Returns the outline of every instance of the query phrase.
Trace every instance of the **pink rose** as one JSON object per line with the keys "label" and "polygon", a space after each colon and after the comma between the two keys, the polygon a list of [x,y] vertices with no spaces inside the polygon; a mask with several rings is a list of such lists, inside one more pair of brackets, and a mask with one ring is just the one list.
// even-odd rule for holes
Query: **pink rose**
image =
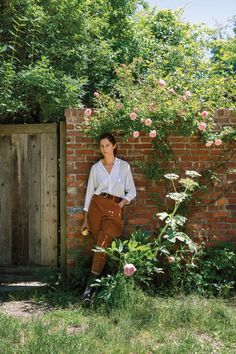
{"label": "pink rose", "polygon": [[153,130],[149,132],[149,137],[154,138],[155,138],[157,134],[155,130]]}
{"label": "pink rose", "polygon": [[170,88],[168,92],[170,93],[168,94],[174,95],[175,94],[175,90],[172,88],[171,89]]}
{"label": "pink rose", "polygon": [[184,94],[185,97],[187,98],[191,97],[191,95],[190,91],[186,91]]}
{"label": "pink rose", "polygon": [[123,269],[125,275],[130,276],[131,276],[137,271],[136,267],[132,264],[126,264]]}
{"label": "pink rose", "polygon": [[206,125],[207,126],[205,122],[200,122],[198,126],[198,128],[200,131],[204,131],[206,129]]}
{"label": "pink rose", "polygon": [[133,137],[136,138],[140,137],[139,136],[139,131],[134,131],[133,133]]}
{"label": "pink rose", "polygon": [[92,110],[88,108],[86,109],[85,109],[84,113],[86,114],[84,115],[90,116],[92,114]]}
{"label": "pink rose", "polygon": [[168,263],[170,263],[170,264],[175,262],[175,257],[173,256],[168,256],[167,259]]}
{"label": "pink rose", "polygon": [[212,146],[213,142],[214,141],[209,141],[204,145],[207,147],[208,147]]}
{"label": "pink rose", "polygon": [[118,104],[117,102],[117,109],[123,109],[124,107],[124,105],[123,104],[119,102]]}
{"label": "pink rose", "polygon": [[204,111],[201,113],[202,117],[207,117],[208,116],[208,112],[206,111]]}
{"label": "pink rose", "polygon": [[221,139],[217,138],[219,139],[215,139],[214,144],[217,146],[219,146],[223,143]]}
{"label": "pink rose", "polygon": [[150,126],[152,124],[152,120],[148,118],[148,119],[145,120],[145,124],[146,126]]}
{"label": "pink rose", "polygon": [[131,112],[130,117],[131,120],[135,120],[137,118],[137,114],[135,112]]}
{"label": "pink rose", "polygon": [[99,96],[100,96],[98,92],[94,92],[93,96],[94,94],[94,97],[99,98]]}
{"label": "pink rose", "polygon": [[162,79],[161,78],[158,82],[159,86],[162,87],[166,86],[166,82]]}
{"label": "pink rose", "polygon": [[180,97],[182,101],[186,101],[187,99],[188,98],[184,95]]}

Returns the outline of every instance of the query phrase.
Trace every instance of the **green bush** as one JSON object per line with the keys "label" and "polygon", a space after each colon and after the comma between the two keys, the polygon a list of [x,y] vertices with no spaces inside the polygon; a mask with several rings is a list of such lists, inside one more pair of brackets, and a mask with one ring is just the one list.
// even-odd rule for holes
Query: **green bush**
{"label": "green bush", "polygon": [[[165,78],[179,94],[188,90],[199,95],[204,106],[212,106],[210,102],[219,100],[222,92],[226,93],[223,107],[228,107],[234,96],[232,92],[233,70],[231,66],[235,43],[231,38],[220,44],[212,36],[212,31],[185,23],[181,19],[181,11],[160,10],[150,10],[145,0],[132,0],[120,1],[106,0],[92,1],[62,0],[58,2],[51,0],[14,0],[1,2],[0,21],[0,57],[2,64],[0,70],[1,75],[0,90],[0,118],[2,122],[12,122],[16,119],[26,122],[39,121],[56,121],[63,117],[63,110],[68,107],[81,105],[94,106],[94,92],[102,92],[117,99],[138,106],[135,102],[128,102],[126,92],[121,90],[122,82],[118,68],[138,61],[139,65],[134,71],[134,83],[138,84],[143,80],[148,83],[154,71],[156,78]],[[209,49],[214,52],[213,62],[208,55]],[[186,123],[190,122],[188,108],[186,108]],[[161,119],[165,119],[163,112],[157,111]],[[112,127],[117,122],[112,120]],[[32,93],[35,89],[36,98]]]}
{"label": "green bush", "polygon": [[[39,61],[25,69],[18,72],[13,64],[3,62],[0,67],[0,74],[2,74],[2,80],[0,90],[0,118],[3,123],[8,123],[12,122],[17,123],[47,122],[57,121],[63,116],[65,107],[76,107],[81,105],[81,99],[83,92],[84,81],[78,79],[74,79],[62,72],[55,71],[46,58],[42,57]],[[81,97],[77,95],[79,91]]]}
{"label": "green bush", "polygon": [[186,282],[193,286],[198,293],[205,295],[229,296],[229,295],[233,294],[236,289],[236,251],[233,247],[229,245],[230,246],[220,246],[217,248],[206,248],[201,252],[199,256],[196,260],[196,270],[194,275],[190,274],[189,280],[187,276]]}

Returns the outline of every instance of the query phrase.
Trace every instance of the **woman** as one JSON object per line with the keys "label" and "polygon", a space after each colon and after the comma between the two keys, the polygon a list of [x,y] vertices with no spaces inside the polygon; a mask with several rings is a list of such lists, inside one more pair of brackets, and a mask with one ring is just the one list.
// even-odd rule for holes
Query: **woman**
{"label": "woman", "polygon": [[[127,162],[116,157],[116,150],[117,148],[115,139],[113,135],[109,133],[103,133],[99,139],[99,145],[103,158],[93,165],[91,169],[87,186],[84,209],[85,213],[84,221],[81,230],[83,233],[87,228],[94,238],[95,245],[105,248],[110,246],[113,239],[121,236],[123,224],[121,217],[121,211],[125,205],[129,203],[136,195],[136,190],[131,172],[130,166]],[[91,272],[87,286],[84,292],[83,297],[85,303],[90,303],[93,291],[93,289],[90,285],[94,279],[98,278],[102,271],[106,262],[106,254],[99,252],[94,252]]]}

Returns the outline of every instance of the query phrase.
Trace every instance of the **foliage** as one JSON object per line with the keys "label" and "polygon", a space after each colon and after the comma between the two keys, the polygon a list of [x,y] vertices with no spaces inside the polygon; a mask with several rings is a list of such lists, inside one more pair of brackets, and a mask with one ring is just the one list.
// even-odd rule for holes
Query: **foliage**
{"label": "foliage", "polygon": [[[139,230],[133,233],[129,240],[115,240],[109,248],[96,247],[93,252],[105,252],[113,266],[112,272],[98,280],[92,285],[98,289],[95,298],[95,305],[105,304],[108,308],[120,306],[123,308],[129,304],[134,288],[141,288],[149,291],[171,293],[172,295],[195,292],[208,296],[229,296],[235,288],[235,277],[234,272],[236,265],[236,251],[225,247],[221,249],[208,249],[204,240],[200,243],[198,241],[194,242],[186,233],[184,228],[187,218],[179,214],[179,207],[189,198],[196,188],[200,187],[196,180],[201,175],[194,171],[186,171],[186,178],[181,178],[175,174],[171,173],[164,175],[170,184],[167,200],[171,203],[171,211],[161,212],[157,214],[162,224],[153,236]],[[131,274],[125,270],[127,266],[131,267]]]}
{"label": "foliage", "polygon": [[[223,107],[228,107],[232,98],[231,89],[231,79],[229,74],[225,83],[221,70],[213,70],[205,53],[211,46],[211,34],[209,30],[185,23],[180,19],[181,11],[177,11],[150,9],[144,0],[128,0],[124,1],[102,0],[97,1],[85,0],[63,0],[59,3],[53,0],[14,0],[1,2],[0,24],[0,54],[1,62],[0,71],[3,78],[0,84],[0,117],[3,122],[22,121],[36,122],[57,120],[63,117],[63,112],[66,107],[77,107],[83,105],[93,105],[93,92],[102,92],[110,95],[130,106],[126,113],[137,106],[136,102],[128,99],[121,88],[127,69],[122,73],[122,64],[135,66],[131,63],[138,63],[133,73],[133,84],[129,83],[131,90],[141,81],[153,83],[152,76],[165,78],[169,85],[175,89],[178,95],[188,90],[205,101],[197,109],[207,106],[215,108],[211,101],[216,102],[223,91],[227,90],[229,97],[222,102]],[[173,119],[174,110],[171,108],[172,102],[167,103],[164,97],[163,113],[156,111],[162,121],[165,109],[169,107],[170,114],[167,120]],[[190,108],[180,104],[179,111],[186,107],[185,127],[189,133],[194,128],[192,125],[188,128]],[[115,115],[114,120],[106,122],[112,130],[119,119],[124,122],[124,114]],[[231,39],[225,45],[230,47]],[[36,91],[36,97],[31,93]],[[217,61],[221,60],[218,55]]]}
{"label": "foliage", "polygon": [[[84,94],[83,87],[85,80],[81,77],[75,77],[63,69],[63,58],[59,66],[56,58],[57,52],[56,50],[52,56],[53,49],[51,39],[52,31],[54,34],[61,32],[57,28],[60,15],[53,17],[54,24],[50,29],[53,14],[50,15],[50,9],[44,8],[45,4],[41,6],[35,1],[29,0],[24,2],[14,1],[8,5],[3,13],[2,30],[2,49],[1,56],[3,60],[0,70],[3,74],[4,80],[1,85],[0,92],[0,114],[3,122],[41,122],[57,120],[62,117],[65,107],[79,105],[81,96]],[[57,41],[57,46],[60,47],[60,41]],[[55,5],[51,2],[52,9]]]}
{"label": "foliage", "polygon": [[0,106],[2,122],[9,122],[10,117],[15,122],[19,123],[42,122],[52,121],[59,118],[64,110],[65,106],[78,105],[78,90],[82,91],[82,83],[77,80],[58,72],[55,72],[46,58],[42,57],[39,61],[18,73],[16,73],[14,65],[4,62],[0,68],[0,72],[3,78],[3,85],[0,91]]}
{"label": "foliage", "polygon": [[141,132],[148,136],[155,141],[164,142],[166,146],[167,137],[171,133],[190,136],[199,133],[204,141],[213,143],[218,139],[222,140],[227,139],[228,131],[224,130],[220,132],[216,132],[213,118],[216,109],[221,108],[234,107],[232,100],[231,94],[234,88],[233,77],[226,79],[215,74],[212,69],[208,68],[209,63],[203,63],[201,68],[196,72],[196,68],[190,68],[187,72],[179,68],[175,68],[175,72],[164,76],[163,70],[154,63],[148,64],[147,69],[148,73],[142,74],[139,67],[143,65],[142,59],[138,59],[129,65],[124,65],[117,70],[118,82],[114,87],[114,94],[112,98],[102,94],[96,99],[98,111],[94,117],[88,123],[87,133],[96,138],[103,130],[109,130],[120,129],[125,132],[126,137],[132,136],[138,138]]}
{"label": "foliage", "polygon": [[[195,292],[205,296],[221,296],[226,297],[232,295],[236,289],[235,275],[236,263],[236,250],[231,246],[223,245],[216,248],[209,248],[205,239],[201,237],[194,242],[188,238],[186,234],[177,230],[178,227],[183,225],[186,220],[182,215],[175,215],[174,211],[171,216],[164,212],[157,214],[161,220],[165,220],[165,224],[158,236],[159,241],[163,236],[169,243],[179,241],[186,242],[187,248],[182,244],[178,248],[165,245],[170,252],[170,256],[168,258],[168,262],[164,264],[163,269],[168,276],[164,279],[164,283],[160,284],[164,292],[170,292],[171,294],[184,293],[190,293]],[[194,188],[198,185],[191,185],[188,179],[180,179],[180,183],[187,185],[191,188]],[[175,199],[183,196],[177,196],[177,193],[173,193]],[[173,174],[169,176],[170,180],[174,176]],[[180,204],[181,200],[176,202]],[[177,204],[174,205],[176,209]],[[192,173],[193,171],[188,171]]]}
{"label": "foliage", "polygon": [[[158,246],[160,242],[163,245],[163,238],[169,246],[174,244],[178,241],[182,242],[186,244],[190,250],[194,251],[195,249],[193,241],[183,232],[181,230],[187,220],[187,218],[181,215],[177,214],[180,204],[188,199],[195,188],[199,187],[199,183],[194,180],[194,178],[202,176],[194,171],[186,171],[187,178],[179,179],[178,175],[172,173],[170,174],[166,174],[165,177],[172,183],[173,192],[169,192],[166,197],[174,201],[175,204],[171,213],[163,212],[157,214],[160,220],[164,221],[164,225],[159,231],[156,241]],[[177,190],[176,186],[174,181],[178,181],[181,186],[184,190]]]}
{"label": "foliage", "polygon": [[[114,263],[118,272],[123,272],[124,264],[135,264],[138,270],[134,278],[140,283],[147,283],[151,278],[153,274],[162,271],[157,266],[156,252],[155,248],[153,248],[151,243],[146,241],[144,237],[145,233],[140,232],[142,231],[137,231],[132,234],[129,240],[119,240],[113,241],[111,246],[107,249],[105,251]],[[105,250],[102,248],[96,247],[95,252],[102,252]]]}
{"label": "foliage", "polygon": [[[97,108],[96,114],[87,123],[86,133],[96,139],[104,131],[120,130],[125,138],[132,137],[137,139],[141,136],[149,136],[157,153],[149,165],[142,161],[134,161],[135,165],[139,165],[148,177],[159,179],[164,168],[163,163],[173,158],[173,153],[168,142],[168,136],[172,134],[183,136],[199,135],[207,146],[218,146],[227,141],[234,141],[236,137],[236,129],[231,127],[224,127],[221,131],[217,131],[214,121],[215,110],[222,108],[228,108],[235,109],[235,73],[231,69],[226,75],[226,67],[231,60],[211,56],[209,51],[216,47],[215,34],[205,28],[201,28],[184,23],[180,19],[181,11],[173,12],[168,10],[158,11],[153,10],[136,14],[136,37],[140,39],[137,55],[130,64],[124,63],[116,68],[117,80],[113,86],[113,90],[107,94],[101,90],[94,100],[94,104]],[[228,38],[225,42],[225,47],[231,48],[235,40]],[[233,59],[233,49],[229,50]],[[178,164],[176,160],[176,167],[178,170]]]}
{"label": "foliage", "polygon": [[109,311],[116,308],[121,310],[130,308],[133,303],[134,299],[134,293],[139,291],[132,279],[126,279],[122,273],[118,272],[113,276],[109,274],[98,279],[96,281],[92,286],[96,289],[97,287],[98,291],[95,298],[94,307],[102,307],[104,310]]}
{"label": "foliage", "polygon": [[[168,11],[158,12],[146,12],[137,24],[137,33],[145,33],[140,49],[140,55],[129,64],[123,64],[116,68],[117,81],[109,95],[101,91],[94,99],[94,104],[97,108],[96,114],[87,120],[86,133],[95,139],[104,131],[115,131],[120,130],[125,139],[132,137],[139,141],[139,137],[148,136],[153,145],[154,151],[151,161],[134,161],[135,165],[140,167],[147,177],[159,180],[170,160],[174,162],[177,172],[180,167],[168,139],[169,135],[189,136],[198,135],[209,149],[216,146],[224,146],[224,155],[232,149],[228,143],[236,140],[236,127],[228,127],[218,130],[214,121],[215,110],[222,108],[235,109],[235,74],[233,70],[226,72],[226,63],[210,56],[209,52],[216,44],[215,38],[211,41],[209,31],[182,23],[179,19],[180,14]],[[231,46],[235,39],[226,40],[227,46]],[[214,174],[219,166],[219,162],[212,168]],[[230,55],[233,59],[233,49]],[[170,23],[170,29],[166,24]]]}
{"label": "foliage", "polygon": [[[105,249],[101,247],[96,247],[93,252],[102,252],[106,253],[116,266],[116,275],[112,276],[110,275],[97,281],[94,286],[98,287],[98,294],[96,299],[100,301],[101,299],[106,302],[111,299],[114,299],[114,293],[118,289],[125,290],[126,286],[130,282],[143,287],[150,288],[151,284],[158,273],[163,273],[163,266],[161,262],[162,257],[170,262],[175,262],[174,253],[182,246],[182,254],[189,257],[195,252],[195,247],[194,243],[182,229],[187,219],[181,215],[177,214],[178,209],[181,203],[187,198],[188,194],[198,187],[198,183],[192,179],[200,176],[196,171],[186,171],[188,177],[184,179],[179,179],[180,188],[184,187],[183,192],[177,192],[176,186],[174,181],[178,180],[180,176],[173,174],[168,174],[164,176],[170,180],[174,188],[174,192],[167,195],[174,203],[173,209],[170,213],[164,212],[157,214],[164,224],[158,231],[156,236],[151,238],[146,234],[138,230],[132,234],[129,240],[116,240],[112,242],[111,246]],[[132,266],[131,273],[126,271],[127,265]],[[122,297],[127,297],[127,294]],[[110,307],[113,304],[109,303]]]}
{"label": "foliage", "polygon": [[63,0],[59,3],[53,0],[42,1],[34,0],[14,1],[2,3],[0,18],[0,50],[1,64],[0,71],[5,79],[0,84],[0,117],[3,122],[22,121],[35,122],[60,120],[63,116],[66,107],[77,107],[82,105],[81,97],[85,103],[91,101],[91,96],[95,89],[102,88],[106,91],[110,88],[115,77],[113,68],[117,63],[129,61],[133,56],[134,38],[131,18],[138,4],[143,2],[139,0],[119,1],[102,0],[94,2],[87,0],[78,1],[74,0]]}
{"label": "foliage", "polygon": [[213,36],[213,39],[210,45],[212,57],[212,62],[214,63],[215,71],[220,72],[222,76],[229,77],[232,75],[235,75],[236,69],[236,36],[235,38],[236,30],[236,15],[231,20],[231,26],[225,26],[227,27],[233,27],[232,30],[234,32],[234,36],[230,36],[227,32],[225,34],[225,27],[221,27],[219,29]]}
{"label": "foliage", "polygon": [[[124,309],[130,307],[134,300],[134,292],[138,293],[139,286],[146,288],[149,286],[154,274],[161,272],[163,270],[157,267],[156,251],[149,239],[147,234],[140,230],[135,232],[134,232],[129,240],[118,240],[113,241],[110,247],[105,249],[98,247],[94,248],[94,252],[105,252],[109,258],[108,274],[101,277],[101,279],[97,279],[93,285],[97,290],[95,298],[95,306],[102,306],[109,310],[112,308],[120,308]],[[134,279],[132,277],[124,276],[124,266],[129,263],[137,266],[137,272]]]}
{"label": "foliage", "polygon": [[186,292],[190,292],[194,291],[205,296],[212,296],[210,295],[227,297],[235,293],[236,287],[235,275],[236,263],[236,250],[231,246],[223,245],[216,248],[208,248],[203,244],[199,246],[194,258],[194,265],[189,266],[185,274],[183,274],[181,268],[175,271],[171,270],[170,274],[176,272],[174,277],[178,276],[179,279],[177,283]]}

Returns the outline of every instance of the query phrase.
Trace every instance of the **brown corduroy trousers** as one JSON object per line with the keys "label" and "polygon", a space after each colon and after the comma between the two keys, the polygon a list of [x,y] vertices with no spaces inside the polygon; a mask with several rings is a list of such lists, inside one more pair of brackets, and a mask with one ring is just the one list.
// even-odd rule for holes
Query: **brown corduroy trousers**
{"label": "brown corduroy trousers", "polygon": [[[94,195],[91,201],[88,212],[88,226],[91,233],[94,239],[94,244],[100,247],[106,248],[110,246],[114,238],[120,237],[122,232],[123,224],[121,216],[121,209],[119,206],[114,200],[105,198],[101,196]],[[94,252],[91,272],[100,274],[103,269],[107,259],[107,254],[100,252]]]}

